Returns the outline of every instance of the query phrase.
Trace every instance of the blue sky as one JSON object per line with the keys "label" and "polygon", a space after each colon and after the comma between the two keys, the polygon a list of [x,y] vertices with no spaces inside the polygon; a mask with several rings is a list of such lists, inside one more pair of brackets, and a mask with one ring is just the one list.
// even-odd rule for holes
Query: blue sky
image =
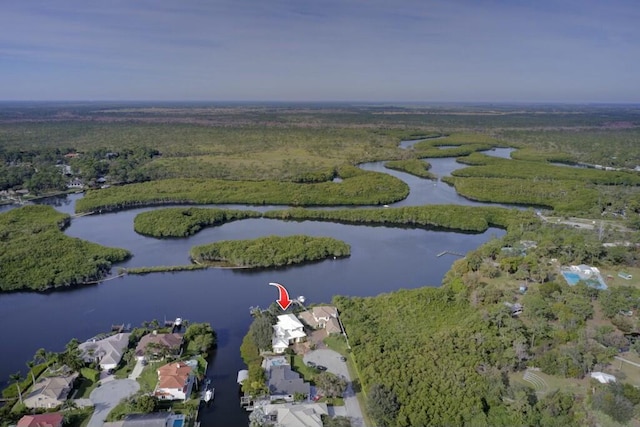
{"label": "blue sky", "polygon": [[99,2],[82,0],[23,0],[3,2],[0,14],[0,100],[70,100],[345,101],[640,102],[640,4],[635,0],[439,0],[111,0]]}

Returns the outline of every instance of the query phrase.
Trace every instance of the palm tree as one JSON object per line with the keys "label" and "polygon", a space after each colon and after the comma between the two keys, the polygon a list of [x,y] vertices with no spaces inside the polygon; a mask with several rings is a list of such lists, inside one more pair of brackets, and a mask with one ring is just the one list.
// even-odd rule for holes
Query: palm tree
{"label": "palm tree", "polygon": [[20,382],[22,378],[20,371],[10,375],[10,380],[15,382],[18,391],[20,404],[22,404],[22,393],[20,387]]}
{"label": "palm tree", "polygon": [[31,360],[33,361],[27,361],[26,364],[28,366],[30,374],[31,374],[32,381],[32,385],[35,385],[35,376],[33,370],[33,369],[36,365],[35,361]]}
{"label": "palm tree", "polygon": [[47,353],[45,349],[43,348],[39,348],[35,353],[33,359],[33,360],[37,360],[40,362],[38,363],[43,363],[47,361]]}

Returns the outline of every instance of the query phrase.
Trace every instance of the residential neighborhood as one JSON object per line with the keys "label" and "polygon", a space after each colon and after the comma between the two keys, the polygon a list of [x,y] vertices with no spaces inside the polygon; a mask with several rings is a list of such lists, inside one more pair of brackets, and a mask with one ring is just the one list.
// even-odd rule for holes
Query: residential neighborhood
{"label": "residential neighborhood", "polygon": [[[254,311],[254,323],[262,324],[272,322],[269,349],[261,348],[259,352],[260,364],[249,363],[249,369],[238,372],[238,382],[243,385],[244,395],[240,402],[250,413],[251,426],[283,426],[321,427],[335,418],[343,425],[362,426],[364,422],[361,409],[352,385],[346,356],[328,347],[327,342],[346,342],[336,306],[318,305],[294,312],[274,316],[270,310]],[[261,375],[265,378],[264,388],[249,388],[250,380]],[[253,336],[250,328],[249,337]]]}
{"label": "residential neighborhood", "polygon": [[189,323],[179,318],[179,322],[162,327],[156,322],[124,332],[122,326],[111,332],[101,333],[81,343],[72,338],[62,353],[48,352],[44,349],[39,350],[28,365],[33,368],[25,377],[17,375],[11,377],[15,382],[2,392],[5,398],[16,392],[15,411],[23,411],[24,415],[16,425],[20,427],[60,427],[68,425],[126,427],[174,427],[193,426],[196,421],[201,401],[208,390],[213,397],[211,381],[206,378],[208,352],[216,345],[216,334],[208,323]]}

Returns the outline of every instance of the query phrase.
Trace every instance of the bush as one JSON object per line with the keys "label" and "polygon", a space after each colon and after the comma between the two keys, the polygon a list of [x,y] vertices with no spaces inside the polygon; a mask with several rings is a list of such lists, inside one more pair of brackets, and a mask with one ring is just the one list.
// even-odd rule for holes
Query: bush
{"label": "bush", "polygon": [[85,367],[80,370],[80,375],[93,383],[97,383],[99,381],[100,377],[100,372],[97,370]]}

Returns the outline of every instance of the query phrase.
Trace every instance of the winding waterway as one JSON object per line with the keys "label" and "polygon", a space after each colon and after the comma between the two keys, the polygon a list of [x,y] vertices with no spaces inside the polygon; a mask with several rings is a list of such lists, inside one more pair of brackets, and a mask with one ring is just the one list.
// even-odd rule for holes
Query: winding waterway
{"label": "winding waterway", "polygon": [[[47,293],[13,293],[0,295],[0,323],[12,326],[4,330],[3,345],[0,354],[0,378],[5,379],[18,370],[26,372],[25,363],[39,347],[60,352],[71,338],[87,339],[117,323],[130,323],[135,326],[152,319],[183,317],[193,322],[210,322],[218,334],[218,348],[210,362],[208,374],[217,390],[214,404],[202,412],[202,426],[239,426],[247,424],[247,414],[240,408],[236,380],[237,371],[244,368],[239,352],[241,341],[250,324],[249,307],[254,305],[267,306],[278,297],[268,282],[276,281],[285,284],[293,296],[304,295],[309,303],[330,302],[333,295],[370,296],[399,289],[439,285],[455,257],[451,256],[435,257],[444,250],[466,253],[505,231],[492,228],[481,234],[469,234],[432,230],[362,226],[315,222],[289,222],[265,219],[247,219],[204,230],[189,238],[160,240],[139,235],[133,231],[133,219],[138,213],[158,207],[76,218],[65,233],[105,245],[127,248],[135,256],[119,266],[123,267],[186,264],[190,246],[219,240],[252,238],[273,234],[281,235],[302,234],[334,237],[345,241],[352,246],[352,257],[277,270],[259,271],[213,269],[187,272],[127,276],[100,284]],[[461,197],[445,183],[416,178],[405,173],[384,169],[381,163],[361,164],[361,168],[389,173],[407,182],[411,190],[410,197],[392,206],[450,203],[470,205],[484,205]],[[441,177],[462,166],[451,159],[429,159],[434,173]],[[81,194],[51,201],[60,212],[73,213],[75,203]],[[265,210],[275,207],[236,206],[241,208]]]}

